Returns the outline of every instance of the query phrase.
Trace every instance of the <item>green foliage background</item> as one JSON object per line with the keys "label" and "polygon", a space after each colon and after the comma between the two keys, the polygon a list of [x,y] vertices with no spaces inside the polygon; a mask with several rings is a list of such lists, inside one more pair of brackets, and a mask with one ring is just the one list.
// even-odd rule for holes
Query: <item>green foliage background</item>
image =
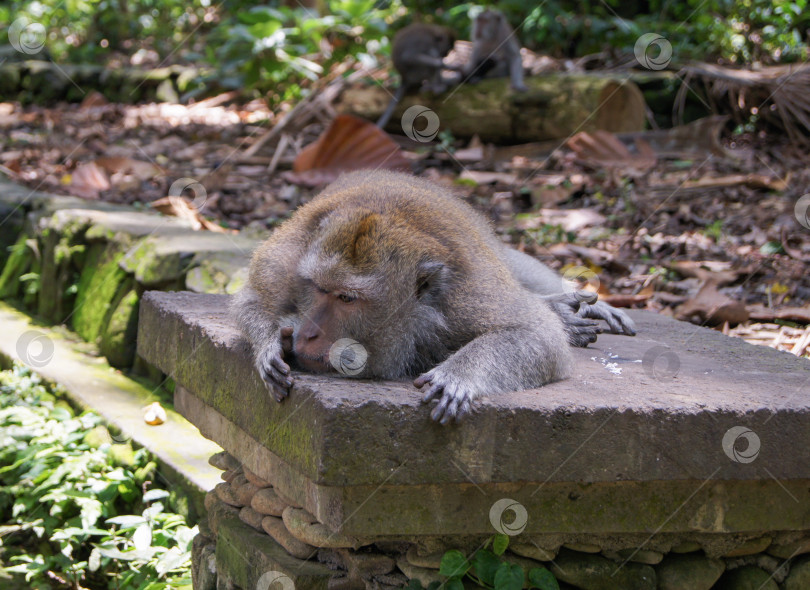
{"label": "green foliage background", "polygon": [[[416,19],[443,23],[457,30],[459,38],[469,37],[470,20],[484,5],[447,1],[431,2],[424,0],[318,0],[315,8],[308,10],[293,2],[235,2],[214,3],[210,0],[11,0],[0,7],[0,43],[7,42],[6,30],[16,18],[25,17],[46,27],[48,55],[57,61],[124,64],[139,53],[157,54],[162,63],[200,63],[214,66],[213,79],[227,89],[236,88],[252,91],[274,103],[296,97],[333,66],[350,56],[371,66],[390,51],[392,32]],[[519,0],[502,0],[496,6],[507,15],[526,47],[557,57],[571,58],[598,53],[610,56],[632,55],[635,42],[644,32],[664,35],[673,46],[673,65],[697,59],[739,64],[792,62],[806,59],[810,17],[806,0],[743,0],[691,0],[673,3],[662,0],[606,0],[602,2],[551,0],[535,6]]]}

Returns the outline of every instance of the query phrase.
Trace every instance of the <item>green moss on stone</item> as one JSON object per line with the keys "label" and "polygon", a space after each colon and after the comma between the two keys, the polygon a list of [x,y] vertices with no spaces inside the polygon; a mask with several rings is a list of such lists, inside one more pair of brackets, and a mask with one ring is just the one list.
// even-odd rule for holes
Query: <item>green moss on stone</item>
{"label": "green moss on stone", "polygon": [[90,247],[85,265],[82,270],[79,282],[76,302],[72,319],[74,329],[84,339],[90,342],[96,342],[101,335],[114,309],[114,305],[120,298],[122,289],[129,290],[128,274],[118,266],[122,255],[113,245],[97,243]]}
{"label": "green moss on stone", "polygon": [[34,260],[35,254],[28,244],[28,236],[22,235],[13,246],[9,248],[10,254],[1,274],[0,275],[0,298],[10,298],[20,295],[20,284],[19,277],[29,271]]}
{"label": "green moss on stone", "polygon": [[[105,324],[101,335],[100,350],[112,366],[119,368],[126,368],[132,365],[135,357],[137,332],[138,312],[140,298],[133,287],[128,290],[122,289],[122,295],[114,306]],[[127,281],[132,285],[132,280]]]}

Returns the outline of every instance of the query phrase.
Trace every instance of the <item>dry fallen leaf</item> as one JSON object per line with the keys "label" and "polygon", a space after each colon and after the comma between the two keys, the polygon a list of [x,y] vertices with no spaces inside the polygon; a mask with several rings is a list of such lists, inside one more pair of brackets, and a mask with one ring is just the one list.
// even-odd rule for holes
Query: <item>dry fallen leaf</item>
{"label": "dry fallen leaf", "polygon": [[567,141],[567,146],[574,151],[577,157],[584,162],[595,167],[621,168],[629,172],[635,171],[641,173],[653,168],[658,161],[654,151],[647,142],[640,138],[635,141],[637,153],[633,154],[615,134],[602,130],[592,132],[580,132]]}
{"label": "dry fallen leaf", "polygon": [[696,295],[675,309],[675,317],[684,320],[691,320],[695,319],[713,325],[720,325],[727,322],[731,325],[743,323],[749,319],[749,313],[744,304],[729,297],[718,290],[718,285],[716,281],[709,280],[704,283]]}
{"label": "dry fallen leaf", "polygon": [[319,138],[301,151],[295,160],[292,173],[284,173],[283,177],[291,183],[316,186],[332,181],[343,172],[365,169],[379,169],[410,170],[410,166],[399,147],[386,133],[370,122],[354,116],[345,114],[338,116]]}
{"label": "dry fallen leaf", "polygon": [[99,166],[94,161],[89,163],[81,164],[74,170],[72,174],[63,177],[63,182],[69,186],[71,194],[80,197],[88,199],[95,199],[99,198],[100,192],[111,188],[111,184],[107,173]]}
{"label": "dry fallen leaf", "polygon": [[141,181],[149,180],[162,173],[162,171],[160,167],[152,163],[127,157],[100,157],[95,160],[95,163],[106,171],[112,176],[119,175],[130,175]]}
{"label": "dry fallen leaf", "polygon": [[173,216],[188,221],[193,229],[197,230],[204,229],[211,231],[223,233],[230,233],[230,230],[210,221],[201,215],[198,210],[188,198],[180,196],[175,196],[171,195],[152,202],[151,206],[163,214]]}

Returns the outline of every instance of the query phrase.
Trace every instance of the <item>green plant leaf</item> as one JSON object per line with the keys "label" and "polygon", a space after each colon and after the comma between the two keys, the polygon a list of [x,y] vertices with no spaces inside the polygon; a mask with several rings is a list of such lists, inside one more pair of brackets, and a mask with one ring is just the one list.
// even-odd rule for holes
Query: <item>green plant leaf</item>
{"label": "green plant leaf", "polygon": [[495,578],[495,574],[502,562],[495,554],[490,551],[483,549],[479,549],[474,556],[472,565],[474,566],[476,574],[483,583],[490,586],[494,585]]}
{"label": "green plant leaf", "polygon": [[504,562],[497,569],[495,575],[494,586],[495,590],[522,590],[525,577],[524,571],[521,566]]}
{"label": "green plant leaf", "polygon": [[505,552],[508,547],[509,543],[509,536],[505,534],[499,533],[494,536],[492,550],[495,555],[501,555]]}
{"label": "green plant leaf", "polygon": [[541,567],[537,567],[530,569],[528,575],[530,586],[542,590],[559,590],[559,585],[555,577],[548,569]]}
{"label": "green plant leaf", "polygon": [[440,566],[440,574],[449,578],[460,578],[465,575],[471,566],[462,552],[457,550],[450,550],[443,555]]}

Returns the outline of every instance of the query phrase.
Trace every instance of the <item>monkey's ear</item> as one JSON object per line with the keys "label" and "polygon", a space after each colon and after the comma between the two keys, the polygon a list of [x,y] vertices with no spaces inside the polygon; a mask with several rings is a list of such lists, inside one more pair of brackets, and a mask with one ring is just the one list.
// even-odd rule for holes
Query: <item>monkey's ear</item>
{"label": "monkey's ear", "polygon": [[440,262],[430,261],[420,262],[417,271],[417,277],[416,294],[418,299],[425,301],[431,301],[436,299],[442,292],[446,286],[448,281],[450,272],[447,266]]}

